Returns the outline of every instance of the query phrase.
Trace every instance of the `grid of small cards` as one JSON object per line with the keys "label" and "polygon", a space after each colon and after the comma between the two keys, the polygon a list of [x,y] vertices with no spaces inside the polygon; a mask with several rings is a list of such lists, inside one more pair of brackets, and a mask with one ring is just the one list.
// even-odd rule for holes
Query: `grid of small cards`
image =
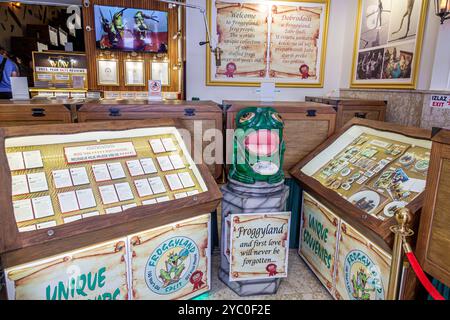
{"label": "grid of small cards", "polygon": [[[110,158],[100,161],[80,163],[70,163],[66,157],[55,156],[51,151],[55,146],[40,146],[32,150],[8,152],[7,156],[12,178],[12,191],[14,215],[20,232],[27,232],[49,228],[92,217],[108,214],[118,214],[135,207],[160,203],[193,196],[206,191],[203,180],[188,154],[184,154],[179,141],[173,134],[160,136],[136,138],[126,141],[136,156],[115,159],[112,152]],[[57,145],[60,156],[68,146]],[[97,149],[103,145],[96,145]],[[121,143],[116,141],[117,146]]]}

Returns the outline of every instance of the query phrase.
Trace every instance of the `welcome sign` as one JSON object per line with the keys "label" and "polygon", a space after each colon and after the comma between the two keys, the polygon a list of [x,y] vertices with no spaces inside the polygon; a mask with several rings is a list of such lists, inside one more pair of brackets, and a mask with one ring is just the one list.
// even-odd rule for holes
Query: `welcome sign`
{"label": "welcome sign", "polygon": [[283,212],[281,213],[253,214],[235,214],[231,215],[230,241],[230,281],[252,280],[274,278],[285,278],[288,274],[288,254],[289,246],[290,212]]}

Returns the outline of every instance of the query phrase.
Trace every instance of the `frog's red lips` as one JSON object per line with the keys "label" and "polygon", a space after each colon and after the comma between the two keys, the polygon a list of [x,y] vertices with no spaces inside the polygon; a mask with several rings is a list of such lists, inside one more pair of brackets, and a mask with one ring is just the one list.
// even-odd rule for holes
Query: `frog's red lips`
{"label": "frog's red lips", "polygon": [[244,141],[245,147],[250,153],[260,156],[270,156],[277,152],[279,147],[280,139],[277,131],[273,131],[264,129],[253,132],[246,137]]}

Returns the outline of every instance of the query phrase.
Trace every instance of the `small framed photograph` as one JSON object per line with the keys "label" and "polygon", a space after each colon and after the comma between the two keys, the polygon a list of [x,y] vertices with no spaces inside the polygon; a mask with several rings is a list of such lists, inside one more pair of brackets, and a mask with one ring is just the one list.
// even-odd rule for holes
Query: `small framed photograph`
{"label": "small framed photograph", "polygon": [[118,64],[118,60],[110,60],[100,59],[98,60],[97,61],[97,67],[98,85],[111,86],[119,86]]}
{"label": "small framed photograph", "polygon": [[169,73],[170,75],[169,68],[169,62],[152,62],[151,67],[151,80],[160,80],[163,87],[164,86],[169,86],[170,84]]}
{"label": "small framed photograph", "polygon": [[144,86],[146,85],[145,76],[145,62],[141,60],[128,60],[126,61],[125,62],[125,85],[128,86]]}

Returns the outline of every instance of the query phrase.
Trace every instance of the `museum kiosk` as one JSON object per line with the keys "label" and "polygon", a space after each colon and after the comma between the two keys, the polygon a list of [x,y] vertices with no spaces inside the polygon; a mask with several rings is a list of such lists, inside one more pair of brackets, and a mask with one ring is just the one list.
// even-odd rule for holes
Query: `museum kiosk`
{"label": "museum kiosk", "polygon": [[[389,228],[397,224],[395,215],[399,208],[409,208],[413,215],[412,225],[417,227],[420,213],[423,203],[431,152],[431,132],[427,130],[402,127],[386,123],[355,118],[291,170],[291,174],[300,181],[304,189],[300,236],[301,237],[299,253],[334,296],[338,299],[386,299],[392,256],[391,250],[394,235]],[[408,277],[408,270],[404,270],[403,295],[414,294],[409,292],[412,279]],[[366,288],[367,278],[372,280]]]}
{"label": "museum kiosk", "polygon": [[[221,196],[212,176],[204,165],[196,165],[189,154],[178,130],[182,128],[177,120],[153,120],[65,125],[37,126],[26,128],[4,128],[1,134],[2,156],[3,162],[1,180],[5,183],[2,195],[1,255],[5,273],[7,293],[9,299],[45,299],[54,300],[83,298],[94,299],[169,299],[193,297],[210,289],[211,256],[210,231],[210,214],[217,206]],[[72,270],[76,276],[68,275],[66,270]],[[75,288],[70,281],[76,281]]]}
{"label": "museum kiosk", "polygon": [[448,62],[450,1],[404,0],[268,0],[67,0],[33,1],[0,2],[0,262],[0,300],[190,300],[261,299],[262,294],[278,300],[441,300],[450,296],[450,245],[449,178],[450,140],[450,66]]}

